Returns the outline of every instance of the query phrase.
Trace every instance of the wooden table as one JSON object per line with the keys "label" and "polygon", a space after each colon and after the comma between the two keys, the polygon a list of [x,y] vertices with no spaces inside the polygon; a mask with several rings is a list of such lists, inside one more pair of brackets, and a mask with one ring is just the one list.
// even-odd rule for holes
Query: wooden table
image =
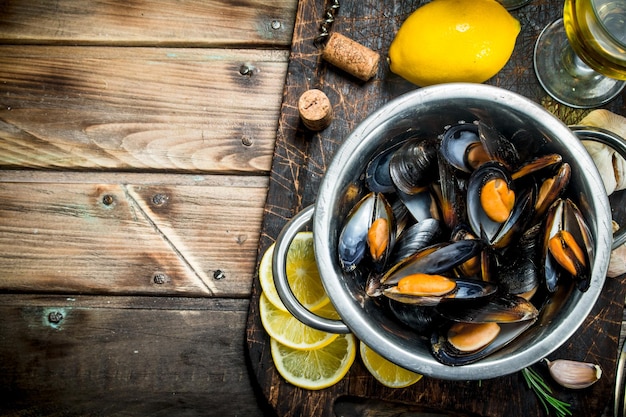
{"label": "wooden table", "polygon": [[[293,392],[268,366],[265,337],[257,323],[258,284],[254,277],[259,254],[273,241],[286,220],[314,199],[324,165],[318,162],[340,142],[325,148],[321,141],[333,133],[348,131],[382,101],[414,88],[381,70],[373,83],[361,83],[319,63],[309,43],[325,7],[322,0],[186,1],[161,0],[149,2],[0,0],[0,318],[0,415],[75,416],[174,416],[298,414],[295,401],[276,407],[276,401]],[[383,53],[393,31],[380,32],[380,26],[394,29],[419,2],[365,2],[361,8],[343,1],[344,18],[335,27]],[[343,100],[332,127],[319,136],[305,132],[297,123],[293,98],[312,85],[331,89],[333,101],[353,91],[385,91],[361,109]],[[506,71],[489,82],[515,90],[532,77],[526,57],[516,56]],[[521,42],[528,42],[542,27],[531,16],[553,17],[555,6],[546,0],[537,0],[518,14],[528,32]],[[353,385],[364,380],[370,390],[377,385],[363,379],[361,367],[346,380]],[[626,115],[622,97],[611,107]],[[307,392],[296,392],[296,398],[318,398]],[[534,83],[529,84],[535,100],[541,92]]]}
{"label": "wooden table", "polygon": [[211,0],[103,1],[81,0],[42,1],[0,0],[0,316],[0,415],[129,416],[264,415],[263,404],[255,395],[245,355],[245,326],[297,4],[297,0],[262,0],[246,2]]}

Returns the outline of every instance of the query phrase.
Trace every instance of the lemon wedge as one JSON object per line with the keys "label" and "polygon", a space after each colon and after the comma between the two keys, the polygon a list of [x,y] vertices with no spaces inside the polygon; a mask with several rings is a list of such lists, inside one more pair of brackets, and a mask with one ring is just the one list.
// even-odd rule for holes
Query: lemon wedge
{"label": "lemon wedge", "polygon": [[340,381],[348,372],[355,359],[356,353],[356,338],[351,334],[341,334],[325,347],[312,350],[296,350],[283,345],[271,337],[270,341],[272,358],[279,373],[286,381],[298,387],[310,390],[317,390],[329,387]]}
{"label": "lemon wedge", "polygon": [[359,349],[361,358],[365,366],[375,379],[385,386],[392,388],[402,388],[407,387],[419,381],[423,376],[405,369],[389,361],[374,351],[361,341]]}
{"label": "lemon wedge", "polygon": [[270,336],[278,341],[282,344],[293,349],[304,350],[316,349],[330,344],[339,334],[329,333],[312,328],[302,323],[288,312],[280,310],[270,302],[263,292],[259,299],[259,309],[261,321],[264,328]]}
{"label": "lemon wedge", "polygon": [[[323,287],[315,259],[313,237],[313,232],[299,232],[294,238],[288,250],[286,264],[287,279],[296,298],[309,310],[316,310],[329,303],[329,299]],[[287,311],[278,294],[275,287],[272,269],[272,260],[275,244],[272,244],[263,255],[259,267],[259,278],[261,287],[270,302],[280,310]]]}

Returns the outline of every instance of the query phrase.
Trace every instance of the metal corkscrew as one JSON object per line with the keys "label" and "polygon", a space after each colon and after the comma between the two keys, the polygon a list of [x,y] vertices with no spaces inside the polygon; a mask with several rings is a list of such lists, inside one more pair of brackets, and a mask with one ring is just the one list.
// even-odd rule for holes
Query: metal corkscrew
{"label": "metal corkscrew", "polygon": [[320,25],[320,29],[319,34],[314,40],[315,47],[321,48],[328,39],[332,25],[335,20],[336,13],[337,13],[340,6],[339,0],[332,0],[332,2],[326,9],[324,13],[324,19]]}

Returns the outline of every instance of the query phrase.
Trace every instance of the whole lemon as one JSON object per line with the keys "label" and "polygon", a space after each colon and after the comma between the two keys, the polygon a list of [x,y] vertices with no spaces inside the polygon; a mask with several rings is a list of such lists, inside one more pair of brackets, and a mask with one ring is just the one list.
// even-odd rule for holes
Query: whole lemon
{"label": "whole lemon", "polygon": [[506,63],[512,54],[517,36],[520,31],[520,24],[497,0],[433,0],[414,11],[405,21],[399,29],[390,47],[388,55],[392,72],[419,86],[450,82],[469,82],[482,83],[496,74]]}

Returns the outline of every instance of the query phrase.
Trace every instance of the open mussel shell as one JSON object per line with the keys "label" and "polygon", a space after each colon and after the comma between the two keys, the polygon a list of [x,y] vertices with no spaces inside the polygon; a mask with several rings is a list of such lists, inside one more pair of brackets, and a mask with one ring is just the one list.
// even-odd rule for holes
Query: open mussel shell
{"label": "open mussel shell", "polygon": [[466,215],[466,197],[468,177],[463,175],[457,175],[453,167],[440,155],[439,170],[439,183],[433,184],[432,189],[436,196],[438,201],[442,219],[444,223],[448,228],[452,229],[461,223],[467,222]]}
{"label": "open mussel shell", "polygon": [[431,274],[443,274],[451,271],[457,266],[471,258],[479,254],[483,244],[477,240],[461,240],[454,242],[444,242],[432,245],[425,248],[408,257],[388,270],[381,279],[382,284],[388,286],[396,285],[404,277],[418,273]]}
{"label": "open mussel shell", "polygon": [[530,327],[536,320],[527,320],[525,321],[499,324],[500,330],[496,338],[484,347],[480,349],[472,351],[461,351],[454,347],[448,340],[448,331],[451,325],[442,326],[433,332],[430,342],[431,352],[441,363],[451,366],[457,366],[466,365],[480,360],[503,348],[513,341]]}
{"label": "open mussel shell", "polygon": [[402,303],[420,306],[437,306],[449,301],[453,304],[462,301],[473,301],[486,298],[494,294],[497,290],[497,286],[489,282],[467,279],[454,279],[456,285],[453,291],[443,295],[417,295],[398,291],[398,286],[392,286],[384,289],[383,294],[388,298]]}
{"label": "open mussel shell", "polygon": [[387,147],[374,156],[367,166],[365,172],[365,180],[369,191],[385,193],[393,192],[395,187],[390,174],[389,164],[394,152],[403,145],[403,142],[399,142],[392,146]]}
{"label": "open mussel shell", "polygon": [[[562,198],[557,200],[550,208],[546,217],[543,255],[542,264],[547,288],[550,292],[554,292],[562,276],[567,275],[576,281],[578,287],[582,292],[588,289],[591,275],[590,268],[594,257],[592,236],[581,212],[571,200]],[[573,242],[564,243],[558,247],[563,250],[563,256],[574,265],[575,271],[569,270],[564,266],[563,261],[559,261],[555,256],[555,252],[550,245],[551,241],[557,237],[561,232],[565,232],[573,238]]]}
{"label": "open mussel shell", "polygon": [[517,186],[522,188],[537,187],[537,195],[534,204],[533,224],[539,221],[543,218],[549,207],[559,198],[563,195],[569,183],[571,176],[571,167],[569,163],[563,161],[561,155],[552,153],[536,157],[523,165],[511,175]]}
{"label": "open mussel shell", "polygon": [[488,157],[481,142],[478,130],[478,125],[474,123],[458,122],[460,123],[447,127],[441,138],[440,149],[440,153],[443,159],[454,168],[458,170],[469,174],[480,165],[488,159]]}
{"label": "open mussel shell", "polygon": [[343,270],[347,272],[353,272],[368,253],[376,267],[382,268],[388,258],[395,241],[396,228],[392,209],[382,193],[371,192],[361,199],[349,213],[342,229],[338,244],[338,256]]}
{"label": "open mussel shell", "polygon": [[536,319],[540,311],[529,301],[521,297],[507,294],[498,294],[491,297],[486,297],[475,301],[471,303],[455,303],[451,302],[441,303],[437,306],[436,310],[439,314],[447,319],[458,322],[486,323],[490,322],[501,323],[511,323]]}
{"label": "open mussel shell", "polygon": [[[516,190],[508,171],[502,164],[495,161],[483,164],[480,168],[473,172],[469,180],[467,196],[467,208],[468,220],[473,231],[490,246],[500,248],[507,246],[518,232],[522,233],[532,213],[535,196],[534,188],[525,188],[521,190]],[[502,221],[495,220],[488,213],[483,203],[483,195],[486,185],[493,181],[502,181],[514,196],[514,203],[506,219]]]}

